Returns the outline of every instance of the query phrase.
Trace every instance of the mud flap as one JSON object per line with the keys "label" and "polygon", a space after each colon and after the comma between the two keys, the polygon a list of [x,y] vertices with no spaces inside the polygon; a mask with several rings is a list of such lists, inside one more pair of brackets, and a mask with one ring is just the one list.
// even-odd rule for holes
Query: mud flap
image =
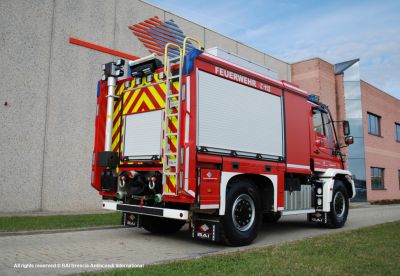
{"label": "mud flap", "polygon": [[308,221],[311,222],[323,223],[326,224],[327,222],[327,217],[328,213],[324,212],[318,212],[314,213],[308,214]]}
{"label": "mud flap", "polygon": [[220,222],[215,220],[197,219],[199,220],[194,220],[194,226],[192,229],[192,237],[196,239],[208,240],[211,241],[218,242],[220,241],[221,227],[222,227]]}
{"label": "mud flap", "polygon": [[139,221],[138,215],[130,213],[123,213],[123,218],[122,216],[123,224],[126,227],[138,227],[138,219]]}

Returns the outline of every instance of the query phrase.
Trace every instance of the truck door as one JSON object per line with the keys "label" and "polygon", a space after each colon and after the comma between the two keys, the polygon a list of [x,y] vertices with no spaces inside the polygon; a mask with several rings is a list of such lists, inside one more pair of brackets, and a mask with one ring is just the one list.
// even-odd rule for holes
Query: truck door
{"label": "truck door", "polygon": [[327,112],[319,108],[313,108],[312,112],[311,133],[310,138],[311,136],[313,140],[311,144],[311,156],[314,161],[314,169],[318,171],[322,171],[328,168],[340,168],[340,157],[336,153],[336,148],[337,142],[334,136],[334,133],[332,127],[332,123],[329,117]]}

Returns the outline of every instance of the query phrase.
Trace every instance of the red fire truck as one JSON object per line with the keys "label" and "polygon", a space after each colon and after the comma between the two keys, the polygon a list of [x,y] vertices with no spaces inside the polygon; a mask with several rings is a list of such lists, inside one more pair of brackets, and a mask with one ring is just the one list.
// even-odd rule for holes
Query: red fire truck
{"label": "red fire truck", "polygon": [[[170,233],[178,231],[188,222],[194,238],[223,242],[230,245],[239,246],[251,243],[255,239],[262,221],[276,221],[283,215],[308,214],[308,220],[334,228],[342,227],[346,221],[349,209],[349,199],[356,195],[351,173],[345,169],[342,148],[352,143],[348,121],[335,122],[327,106],[319,102],[318,98],[285,81],[278,81],[250,68],[237,57],[231,59],[193,47],[198,41],[188,36],[183,43],[183,47],[172,43],[166,44],[163,63],[154,55],[131,61],[120,60],[102,65],[103,75],[98,87],[95,138],[92,169],[92,185],[102,197],[104,209],[122,211],[125,226],[141,227],[153,233]],[[128,78],[122,79],[126,67]],[[334,127],[341,124],[340,133]],[[192,47],[186,47],[191,40]]]}

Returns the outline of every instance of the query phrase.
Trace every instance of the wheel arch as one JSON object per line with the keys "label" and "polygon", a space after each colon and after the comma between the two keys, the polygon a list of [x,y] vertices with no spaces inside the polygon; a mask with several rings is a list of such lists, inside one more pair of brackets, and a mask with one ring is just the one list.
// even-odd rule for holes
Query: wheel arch
{"label": "wheel arch", "polygon": [[342,174],[338,174],[333,178],[336,180],[340,180],[345,185],[349,198],[353,198],[355,196],[355,192],[353,186],[355,185],[349,181],[348,176],[349,175]]}
{"label": "wheel arch", "polygon": [[219,211],[219,215],[224,215],[226,206],[226,193],[230,186],[233,185],[234,181],[239,179],[248,180],[254,183],[257,189],[260,193],[260,199],[262,203],[263,211],[277,211],[277,175],[264,175],[256,174],[240,173],[222,172],[221,176],[220,207]]}
{"label": "wheel arch", "polygon": [[348,192],[349,198],[353,198],[355,195],[355,188],[354,183],[351,172],[347,170],[333,169],[327,169],[324,173],[319,176],[324,182],[323,193],[323,212],[330,212],[330,204],[332,200],[332,196],[334,184],[335,184],[335,180],[339,180],[343,182]]}

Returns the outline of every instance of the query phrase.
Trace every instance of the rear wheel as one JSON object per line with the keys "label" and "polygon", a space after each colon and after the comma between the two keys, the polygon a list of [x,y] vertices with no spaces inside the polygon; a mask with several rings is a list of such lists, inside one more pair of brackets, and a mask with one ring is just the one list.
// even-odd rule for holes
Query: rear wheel
{"label": "rear wheel", "polygon": [[183,227],[186,222],[186,221],[159,217],[149,216],[142,216],[141,219],[142,227],[146,230],[152,233],[165,234],[177,232]]}
{"label": "rear wheel", "polygon": [[255,186],[251,181],[243,179],[238,179],[231,182],[226,195],[226,206],[225,215],[222,219],[223,231],[223,238],[226,243],[233,246],[241,246],[249,244],[257,237],[258,232],[261,221],[261,206],[259,197]]}
{"label": "rear wheel", "polygon": [[336,179],[334,186],[332,199],[331,204],[331,210],[328,215],[327,226],[333,228],[338,228],[343,227],[347,219],[349,208],[349,199],[347,191],[342,181]]}

